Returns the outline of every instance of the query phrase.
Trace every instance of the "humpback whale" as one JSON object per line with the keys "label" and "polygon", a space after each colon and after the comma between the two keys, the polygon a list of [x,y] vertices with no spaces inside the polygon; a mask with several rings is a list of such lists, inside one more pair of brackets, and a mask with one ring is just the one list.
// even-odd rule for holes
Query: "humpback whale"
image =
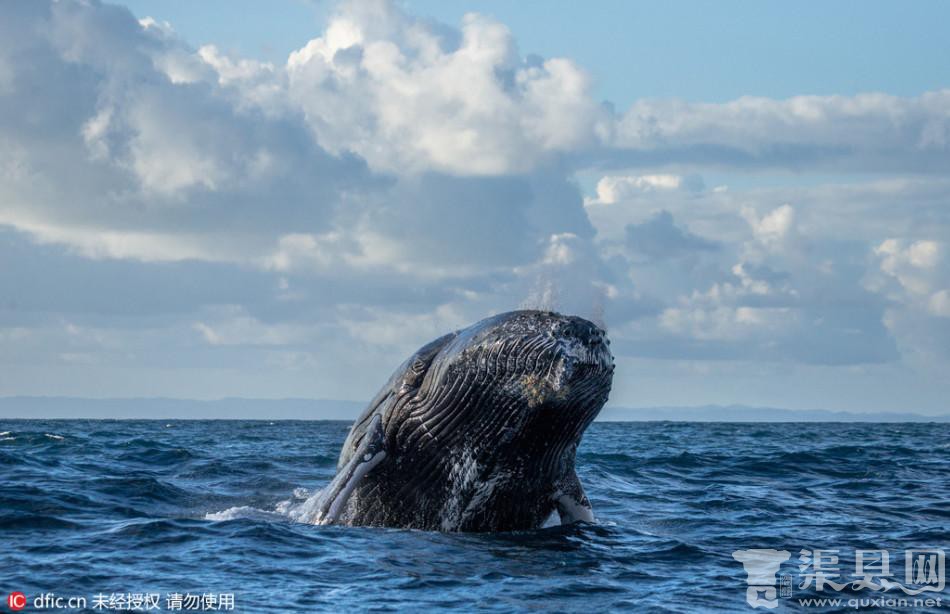
{"label": "humpback whale", "polygon": [[592,509],[575,470],[575,454],[582,435],[604,405],[611,387],[614,365],[605,331],[588,320],[549,311],[521,310],[496,315],[432,341],[410,356],[396,371],[353,424],[342,447],[336,476],[314,499],[309,519],[316,524],[413,528],[425,530],[489,532],[539,528],[556,511],[562,524],[594,520]]}

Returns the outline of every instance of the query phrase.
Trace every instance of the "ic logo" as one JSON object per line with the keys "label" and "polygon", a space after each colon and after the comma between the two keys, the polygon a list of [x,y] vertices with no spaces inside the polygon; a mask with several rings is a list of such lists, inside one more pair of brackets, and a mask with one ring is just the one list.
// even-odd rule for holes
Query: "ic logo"
{"label": "ic logo", "polygon": [[7,602],[10,609],[14,611],[19,611],[25,608],[27,601],[26,596],[21,592],[13,592],[8,597]]}

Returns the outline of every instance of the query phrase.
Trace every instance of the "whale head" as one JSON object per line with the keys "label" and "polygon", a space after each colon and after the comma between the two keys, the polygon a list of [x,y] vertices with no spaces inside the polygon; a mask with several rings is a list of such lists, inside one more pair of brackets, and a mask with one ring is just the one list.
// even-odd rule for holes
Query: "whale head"
{"label": "whale head", "polygon": [[412,402],[407,426],[422,433],[414,444],[426,439],[445,445],[459,446],[475,452],[489,450],[496,457],[505,446],[512,447],[523,460],[541,450],[550,464],[558,461],[557,453],[572,452],[583,432],[600,411],[610,394],[614,364],[605,330],[586,319],[548,311],[521,310],[490,317],[456,333],[442,345],[428,366]]}

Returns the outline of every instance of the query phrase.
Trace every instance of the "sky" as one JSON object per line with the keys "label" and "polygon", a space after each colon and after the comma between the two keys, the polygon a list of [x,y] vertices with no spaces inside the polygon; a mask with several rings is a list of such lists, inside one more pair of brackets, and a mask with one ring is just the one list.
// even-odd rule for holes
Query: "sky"
{"label": "sky", "polygon": [[523,307],[552,308],[596,319],[607,326],[618,364],[610,404],[634,407],[721,404],[949,414],[950,386],[950,40],[940,31],[950,16],[948,3],[610,2],[538,2],[130,0],[122,3],[36,1],[0,3],[0,396],[329,398],[366,401],[405,357],[430,339],[497,312]]}

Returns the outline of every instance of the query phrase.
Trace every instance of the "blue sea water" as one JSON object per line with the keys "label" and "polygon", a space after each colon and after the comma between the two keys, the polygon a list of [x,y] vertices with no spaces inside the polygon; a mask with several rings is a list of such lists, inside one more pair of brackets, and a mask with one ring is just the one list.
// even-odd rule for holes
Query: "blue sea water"
{"label": "blue sea water", "polygon": [[292,510],[331,478],[348,424],[341,422],[185,421],[0,421],[0,592],[22,591],[32,603],[34,595],[86,596],[90,609],[96,594],[160,593],[164,612],[168,593],[234,594],[235,611],[491,610],[500,611],[753,611],[746,601],[747,575],[731,553],[741,549],[774,549],[791,553],[779,573],[793,578],[792,595],[777,597],[778,611],[822,611],[799,604],[801,597],[870,598],[867,590],[822,591],[801,587],[800,551],[838,550],[841,575],[853,574],[855,549],[888,549],[895,579],[903,580],[903,551],[912,548],[950,548],[950,424],[594,423],[578,453],[578,469],[598,517],[598,523],[505,534],[445,534],[402,530],[313,526],[292,521]]}

